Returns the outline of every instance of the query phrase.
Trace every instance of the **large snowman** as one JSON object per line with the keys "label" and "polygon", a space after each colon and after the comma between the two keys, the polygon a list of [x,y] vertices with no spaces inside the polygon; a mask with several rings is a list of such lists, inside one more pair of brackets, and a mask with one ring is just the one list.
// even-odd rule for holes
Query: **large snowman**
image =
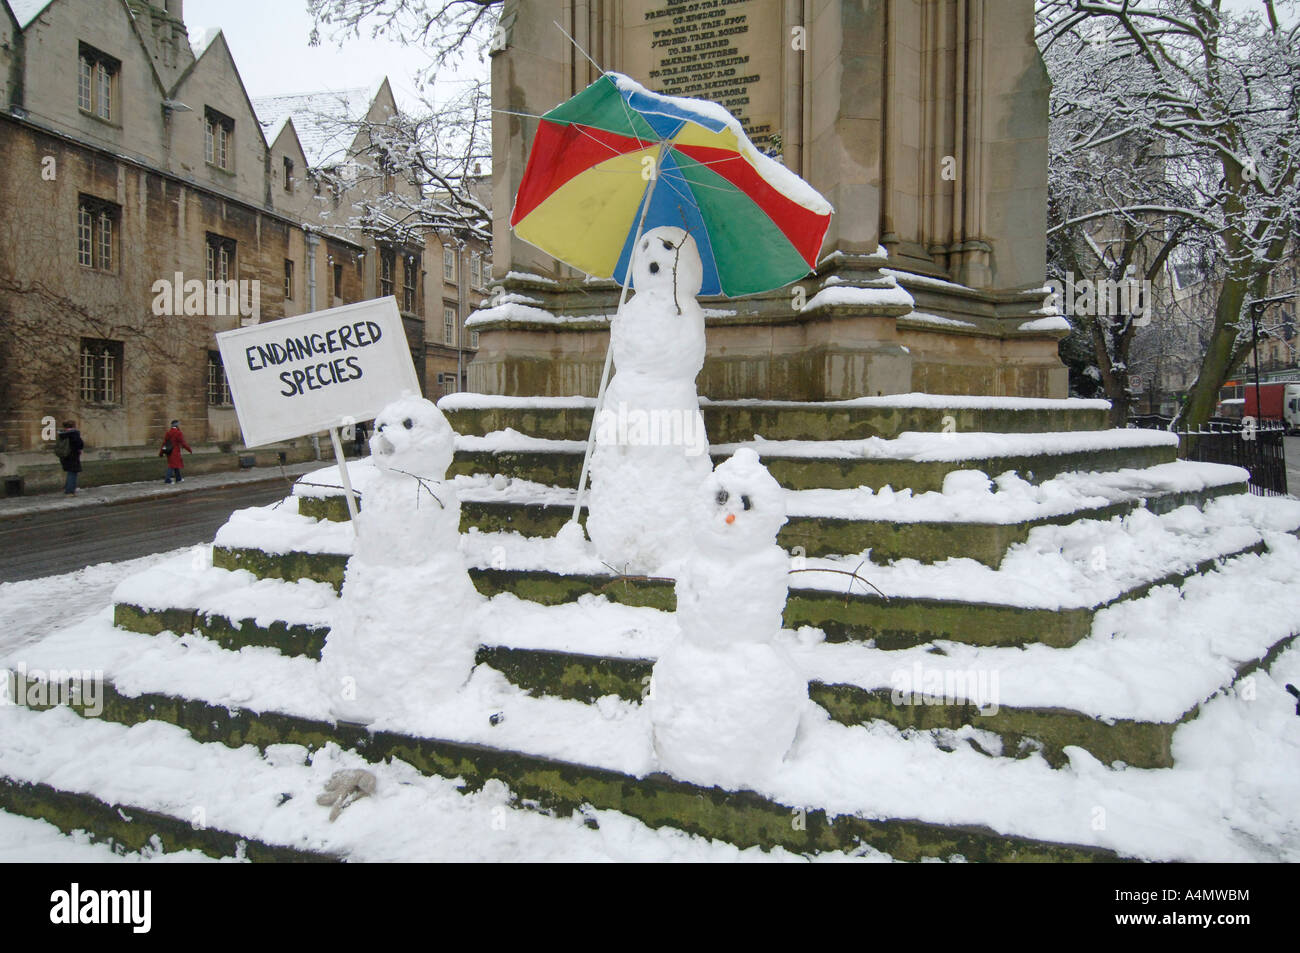
{"label": "large snowman", "polygon": [[777,769],[793,743],[801,716],[808,705],[807,682],[775,639],[781,628],[787,593],[788,557],[776,542],[776,534],[787,519],[782,489],[751,449],[742,449],[713,472],[695,492],[690,514],[695,527],[695,549],[682,566],[676,588],[680,636],[663,651],[654,668],[648,702],[657,757],[664,770],[681,779],[731,788],[744,787]]}
{"label": "large snowman", "polygon": [[689,502],[711,468],[695,382],[705,355],[705,318],[697,300],[704,273],[695,241],[684,229],[660,226],[642,235],[632,255],[634,296],[612,322],[611,337],[615,374],[607,389],[601,417],[596,421],[596,446],[593,452],[587,530],[600,558],[619,572],[658,572],[684,554],[690,537]]}
{"label": "large snowman", "polygon": [[355,550],[346,568],[338,613],[322,653],[321,674],[333,714],[346,720],[366,722],[404,710],[417,711],[454,693],[467,679],[473,666],[477,642],[473,618],[482,598],[474,588],[459,550],[460,508],[454,484],[443,479],[453,457],[455,433],[434,403],[419,397],[405,397],[387,406],[375,420],[375,431],[370,440],[371,458],[377,471],[365,489],[358,518]]}

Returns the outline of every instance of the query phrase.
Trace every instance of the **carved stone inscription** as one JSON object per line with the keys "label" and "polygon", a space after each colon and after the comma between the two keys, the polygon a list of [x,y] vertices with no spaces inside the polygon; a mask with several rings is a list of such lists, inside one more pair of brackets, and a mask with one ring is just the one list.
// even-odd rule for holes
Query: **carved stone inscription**
{"label": "carved stone inscription", "polygon": [[761,150],[779,151],[782,46],[784,39],[779,5],[771,0],[631,0],[625,15],[624,53],[627,72],[655,90],[666,94],[706,99],[720,103],[741,121],[748,135]]}

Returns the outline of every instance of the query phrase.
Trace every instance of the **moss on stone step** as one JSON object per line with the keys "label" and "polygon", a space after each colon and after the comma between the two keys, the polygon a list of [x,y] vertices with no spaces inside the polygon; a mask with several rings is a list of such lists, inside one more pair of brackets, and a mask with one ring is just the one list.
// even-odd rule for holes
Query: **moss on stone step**
{"label": "moss on stone step", "polygon": [[319,660],[329,630],[327,626],[291,624],[278,619],[264,626],[252,618],[236,620],[214,613],[203,613],[188,609],[146,609],[126,603],[117,603],[114,607],[114,624],[125,630],[154,635],[166,630],[178,634],[197,632],[215,641],[224,648],[236,651],[245,646],[261,646],[274,648],[286,656],[306,656]]}
{"label": "moss on stone step", "polygon": [[32,783],[0,775],[0,810],[13,814],[47,821],[65,833],[85,831],[92,842],[105,844],[117,851],[137,852],[158,849],[171,853],[187,850],[198,851],[215,858],[242,856],[253,862],[338,862],[337,856],[266,843],[214,828],[193,825],[191,817],[185,819],[131,805],[108,803],[93,795],[60,790],[43,783]]}
{"label": "moss on stone step", "polygon": [[851,726],[878,719],[904,729],[957,729],[967,725],[1000,735],[1005,753],[1012,757],[1038,750],[1053,767],[1061,767],[1069,761],[1062,750],[1071,744],[1083,748],[1105,763],[1120,761],[1140,769],[1173,767],[1172,736],[1178,725],[1196,715],[1195,708],[1173,724],[1127,720],[1104,721],[1069,709],[998,707],[983,714],[974,704],[929,703],[921,700],[911,703],[895,704],[888,689],[866,690],[854,685],[810,683],[810,696],[836,720]]}
{"label": "moss on stone step", "polygon": [[[1195,708],[1175,723],[1157,723],[1128,720],[1105,721],[1068,709],[998,707],[997,712],[983,713],[972,704],[925,703],[895,704],[888,689],[870,691],[848,684],[826,684],[815,681],[809,684],[810,698],[843,724],[856,725],[879,719],[901,729],[958,729],[967,724],[1001,736],[1004,753],[1013,758],[1039,750],[1053,767],[1062,767],[1067,761],[1062,749],[1072,744],[1084,748],[1105,763],[1119,761],[1140,768],[1172,767],[1172,735],[1177,726],[1197,714]],[[628,701],[640,702],[647,690],[654,663],[648,659],[618,659],[574,653],[497,646],[480,648],[476,661],[500,671],[511,683],[533,695],[546,695],[589,703],[610,693]]]}
{"label": "moss on stone step", "polygon": [[1089,634],[1094,612],[1089,609],[1046,610],[994,604],[897,597],[886,600],[876,596],[840,593],[827,590],[791,589],[784,616],[785,625],[791,629],[806,625],[822,629],[830,642],[873,640],[878,649],[906,648],[938,640],[951,640],[973,645],[1006,646],[1040,643],[1054,647],[1069,647]]}
{"label": "moss on stone step", "polygon": [[507,591],[521,598],[545,605],[556,605],[575,602],[585,594],[603,595],[614,603],[675,611],[675,582],[671,579],[625,576],[569,575],[538,571],[521,571],[486,569],[470,569],[470,576],[479,592],[490,597]]}
{"label": "moss on stone step", "polygon": [[615,695],[629,701],[640,701],[648,689],[649,679],[654,664],[653,660],[617,658],[535,649],[523,649],[506,646],[480,646],[475,662],[487,665],[500,672],[513,684],[532,694],[552,696],[591,703],[607,695]]}
{"label": "moss on stone step", "polygon": [[309,579],[330,584],[337,590],[341,590],[348,557],[345,553],[310,553],[295,551],[284,553],[270,553],[256,548],[213,546],[212,559],[214,567],[232,570],[247,570],[258,578],[273,578],[286,580]]}
{"label": "moss on stone step", "polygon": [[359,726],[324,722],[283,713],[242,711],[197,700],[157,694],[128,697],[105,684],[103,718],[129,725],[151,720],[166,721],[186,729],[196,741],[240,745],[303,744],[314,751],[331,741],[370,760],[399,759],[427,775],[464,779],[467,790],[478,790],[491,778],[504,782],[519,801],[563,812],[587,806],[622,812],[654,828],[666,826],[741,846],[782,847],[797,852],[852,850],[865,843],[902,861],[959,855],[970,861],[1112,861],[1121,859],[1109,851],[1088,846],[1041,842],[971,826],[947,826],[909,819],[869,819],[847,816],[830,817],[822,810],[782,804],[750,791],[735,792],[689,784],[658,774],[640,778],[601,768],[549,759],[482,745],[367,730]]}
{"label": "moss on stone step", "polygon": [[[1095,409],[1068,409],[924,408],[881,405],[857,407],[823,403],[779,402],[705,403],[701,408],[711,443],[741,442],[759,434],[770,440],[847,440],[874,437],[892,438],[903,432],[944,432],[1037,433],[1063,431],[1095,431],[1107,427],[1107,412]],[[484,435],[509,428],[530,436],[547,439],[586,440],[592,419],[592,408],[550,408],[522,406],[454,409],[446,414],[454,429],[462,435]]]}

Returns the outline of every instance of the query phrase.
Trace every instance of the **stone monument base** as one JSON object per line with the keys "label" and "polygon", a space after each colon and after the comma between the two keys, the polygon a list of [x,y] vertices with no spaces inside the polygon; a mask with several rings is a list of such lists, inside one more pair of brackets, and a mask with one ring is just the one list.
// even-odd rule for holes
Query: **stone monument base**
{"label": "stone monument base", "polygon": [[[702,395],[715,400],[741,399],[832,400],[916,392],[943,394],[1064,398],[1067,394],[1067,373],[1058,356],[1057,343],[1069,330],[1067,322],[1044,309],[1045,290],[987,293],[928,275],[892,269],[887,256],[847,256],[837,252],[804,282],[773,293],[739,299],[704,299],[709,345],[697,388]],[[520,396],[595,396],[608,342],[608,321],[616,308],[618,288],[608,281],[570,280],[512,273],[503,282],[495,306],[475,312],[468,325],[479,334],[479,350],[467,371],[470,391]]]}

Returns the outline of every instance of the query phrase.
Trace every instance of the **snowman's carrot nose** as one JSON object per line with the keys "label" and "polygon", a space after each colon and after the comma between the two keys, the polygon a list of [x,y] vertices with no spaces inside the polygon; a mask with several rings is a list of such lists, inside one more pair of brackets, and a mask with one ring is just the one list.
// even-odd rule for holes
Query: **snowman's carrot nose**
{"label": "snowman's carrot nose", "polygon": [[726,516],[725,521],[728,525],[733,524],[736,518],[735,513],[731,513]]}

